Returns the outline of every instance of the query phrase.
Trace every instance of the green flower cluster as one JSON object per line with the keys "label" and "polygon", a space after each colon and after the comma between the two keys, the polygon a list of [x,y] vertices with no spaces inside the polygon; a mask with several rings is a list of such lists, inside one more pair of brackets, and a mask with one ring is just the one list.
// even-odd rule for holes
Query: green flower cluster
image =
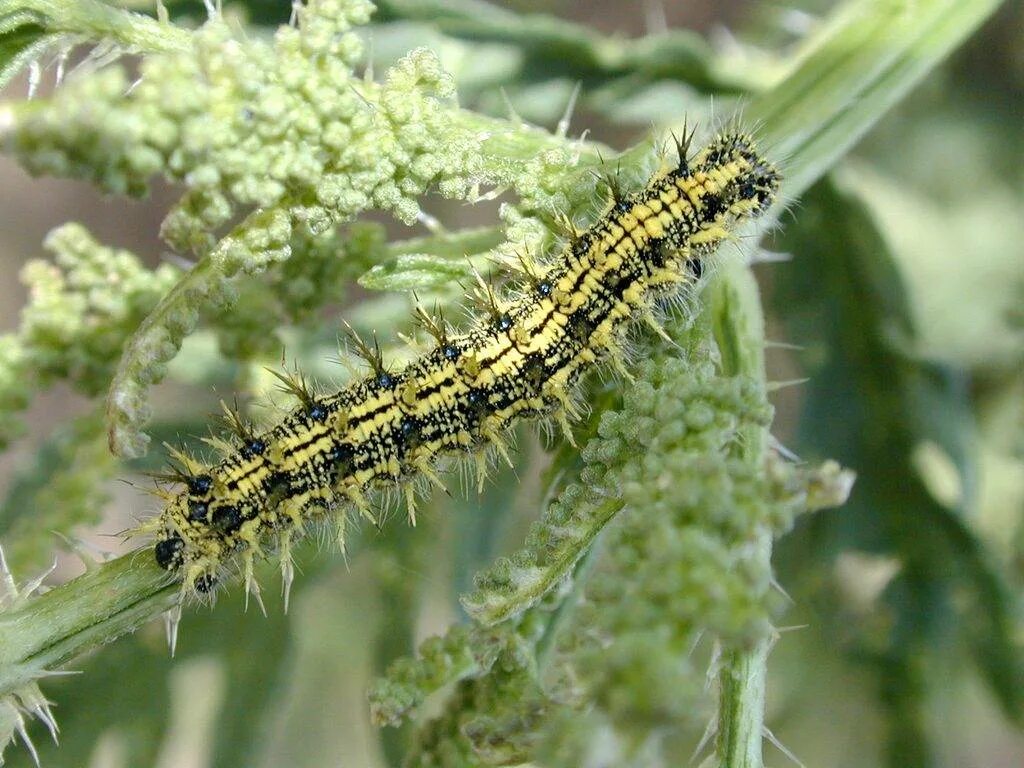
{"label": "green flower cluster", "polygon": [[297,230],[290,239],[291,259],[273,264],[258,280],[226,281],[227,300],[210,313],[209,322],[217,329],[221,352],[230,359],[249,360],[261,357],[272,359],[280,357],[283,344],[280,329],[310,323],[325,306],[343,300],[348,285],[382,259],[386,249],[386,233],[381,225],[369,222],[356,222],[342,229],[319,234]]}
{"label": "green flower cluster", "polygon": [[435,182],[444,195],[462,195],[470,185],[464,167],[479,151],[475,135],[453,127],[452,109],[441,101],[454,95],[454,85],[430,50],[413,51],[388,72],[383,85],[362,80],[351,71],[363,53],[363,43],[353,27],[367,22],[374,6],[364,0],[315,0],[297,9],[297,26],[281,26],[272,41],[244,37],[225,20],[216,16],[192,35],[192,52],[149,55],[141,62],[139,79],[131,85],[123,68],[113,67],[72,79],[57,91],[50,105],[29,105],[18,113],[5,143],[23,165],[33,172],[86,178],[115,193],[145,193],[152,176],[159,172],[186,186],[186,194],[163,223],[163,236],[173,248],[205,254],[218,242],[217,230],[250,209],[275,209],[286,212],[256,231],[251,227],[218,255],[226,272],[262,268],[264,261],[287,257],[291,229],[298,224],[319,233],[367,208],[390,210],[403,222],[414,223],[420,210],[416,198]]}
{"label": "green flower cluster", "polygon": [[[639,365],[638,382],[627,389],[620,409],[603,414],[596,437],[585,446],[579,481],[568,486],[534,526],[525,549],[486,572],[463,603],[484,624],[513,617],[488,630],[481,622],[424,643],[419,658],[398,660],[370,694],[374,716],[381,724],[395,724],[444,685],[459,681],[444,715],[423,725],[413,765],[505,764],[543,756],[548,765],[578,765],[596,730],[612,735],[619,750],[651,749],[646,736],[707,718],[704,672],[689,652],[703,634],[731,647],[744,647],[771,633],[771,618],[782,598],[774,589],[762,542],[786,530],[797,513],[843,496],[836,467],[805,473],[775,460],[751,462],[742,452],[744,436],[767,428],[772,414],[761,387],[751,378],[722,376],[704,352],[694,360],[671,359]],[[576,589],[556,590],[557,584],[572,585],[571,569],[603,529],[595,563],[575,578]],[[548,726],[536,731],[541,715]]]}
{"label": "green flower cluster", "polygon": [[513,651],[502,651],[484,676],[460,681],[441,715],[427,722],[418,732],[404,762],[406,768],[452,768],[468,766],[506,766],[519,765],[529,761],[538,737],[549,720],[551,704],[529,672],[528,658]]}
{"label": "green flower cluster", "polygon": [[386,676],[376,681],[370,691],[371,716],[376,724],[395,726],[414,714],[426,699],[450,685],[455,685],[440,715],[423,724],[403,764],[410,766],[504,765],[525,762],[536,739],[532,736],[549,713],[551,703],[539,687],[534,649],[543,634],[557,600],[547,600],[517,620],[494,628],[454,624],[444,636],[429,638],[421,644],[416,657],[403,657],[390,664]]}
{"label": "green flower cluster", "polygon": [[[744,487],[737,508],[724,501],[735,488],[733,474],[745,471],[738,459],[723,467],[684,467],[693,455],[709,463],[734,436],[742,418],[766,425],[772,414],[752,383],[715,376],[713,365],[707,362],[687,371],[685,362],[667,361],[662,369],[641,370],[640,378],[646,380],[629,390],[621,411],[607,413],[601,420],[597,439],[590,441],[582,455],[586,463],[578,483],[568,486],[531,530],[525,549],[477,576],[476,590],[462,600],[472,617],[487,624],[503,620],[530,604],[564,576],[586,546],[624,503],[639,509],[658,508],[658,526],[680,524],[665,509],[692,516],[705,514],[702,504],[713,498],[721,521],[698,519],[705,529],[708,522],[731,526],[735,537],[748,535],[750,526],[761,523],[766,510],[756,506],[759,487]],[[660,483],[675,476],[698,476],[700,480],[665,493]]]}
{"label": "green flower cluster", "polygon": [[[629,390],[622,410],[602,417],[598,438],[585,448],[585,482],[600,493],[618,493],[626,505],[604,537],[604,552],[590,574],[569,630],[559,637],[555,670],[569,696],[589,704],[593,721],[602,721],[629,744],[639,744],[646,734],[688,723],[697,727],[707,716],[703,671],[689,653],[703,634],[727,644],[748,644],[770,632],[777,594],[771,588],[771,570],[760,544],[764,530],[779,534],[801,508],[801,495],[780,496],[762,464],[752,465],[735,454],[745,429],[769,426],[771,411],[755,382],[744,377],[722,378],[707,361],[690,368],[678,359],[642,370],[644,382]],[[561,730],[548,735],[557,742],[569,736]]]}
{"label": "green flower cluster", "polygon": [[20,277],[29,290],[29,303],[22,311],[19,331],[0,336],[0,446],[15,437],[20,427],[12,415],[27,406],[34,393],[58,380],[66,380],[78,391],[91,397],[105,391],[125,340],[175,282],[179,271],[167,264],[150,271],[130,252],[101,245],[79,224],[66,224],[51,232],[43,246],[54,255],[54,263],[38,259],[25,264]]}

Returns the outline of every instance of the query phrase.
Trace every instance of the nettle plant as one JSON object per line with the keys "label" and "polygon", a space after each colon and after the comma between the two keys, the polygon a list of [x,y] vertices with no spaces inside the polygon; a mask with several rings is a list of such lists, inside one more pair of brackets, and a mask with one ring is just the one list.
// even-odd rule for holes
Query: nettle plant
{"label": "nettle plant", "polygon": [[[0,105],[0,145],[31,174],[85,179],[110,195],[144,196],[159,178],[181,193],[159,230],[170,254],[160,262],[100,243],[82,224],[62,224],[44,242],[51,259],[28,263],[21,275],[31,294],[16,331],[0,337],[0,441],[13,442],[35,394],[59,381],[93,402],[92,410],[63,424],[12,490],[0,516],[6,592],[0,617],[0,740],[21,739],[34,758],[32,717],[57,734],[48,694],[60,702],[68,742],[46,759],[75,765],[114,749],[114,765],[170,764],[186,743],[220,766],[338,761],[305,745],[304,728],[331,699],[349,697],[340,731],[376,745],[351,761],[398,765],[675,765],[695,747],[708,765],[761,766],[767,663],[787,597],[772,575],[772,544],[799,516],[844,503],[854,476],[834,462],[796,463],[772,438],[763,311],[749,264],[761,260],[760,237],[881,115],[997,7],[998,2],[851,0],[789,55],[738,48],[724,55],[687,32],[663,31],[638,40],[610,39],[569,23],[462,1],[379,5],[360,0],[309,0],[278,20],[275,7],[183,7],[180,20],[160,4],[153,18],[97,2],[2,2],[0,6],[0,83],[27,67],[30,92],[56,72],[54,88]],[[97,558],[76,542],[84,528],[120,529],[100,519],[112,480],[133,476],[140,519],[123,523],[128,554]],[[649,134],[623,153],[596,142],[570,120],[578,94],[591,116],[642,115]],[[88,563],[85,575],[51,588],[30,578],[52,555],[54,531]],[[872,222],[830,181],[810,212],[836,208],[870,235]],[[277,567],[283,575],[284,603],[243,614]],[[484,226],[452,226],[453,205],[494,201]],[[494,104],[501,92],[555,126],[551,131]],[[175,660],[155,648],[151,620],[164,615]],[[86,663],[78,688],[43,680]],[[532,521],[519,550],[494,560],[505,541],[523,541],[523,520]],[[292,722],[285,758],[270,736]],[[379,211],[420,234],[366,219]],[[187,386],[204,402],[174,407]],[[517,426],[519,416],[538,417],[549,430]]]}

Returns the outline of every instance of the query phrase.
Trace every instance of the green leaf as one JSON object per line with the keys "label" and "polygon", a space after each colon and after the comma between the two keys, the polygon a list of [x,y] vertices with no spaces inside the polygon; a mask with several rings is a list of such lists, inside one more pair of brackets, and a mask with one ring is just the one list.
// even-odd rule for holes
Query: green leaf
{"label": "green leaf", "polygon": [[476,0],[432,0],[425,2],[402,0],[378,0],[379,20],[399,19],[428,22],[447,35],[475,42],[498,43],[515,47],[523,53],[523,66],[516,79],[517,84],[560,78],[584,82],[591,88],[627,75],[638,75],[643,84],[665,79],[685,82],[703,91],[734,93],[748,91],[758,80],[758,74],[746,78],[741,72],[716,71],[716,57],[711,47],[699,34],[683,29],[631,39],[602,35],[588,26],[544,14],[521,14]]}
{"label": "green leaf", "polygon": [[52,45],[58,42],[62,36],[58,34],[48,34],[43,26],[33,22],[31,16],[27,14],[0,16],[0,88],[2,88],[27,65],[38,58]]}
{"label": "green leaf", "polygon": [[895,104],[1001,5],[1001,0],[855,0],[841,4],[825,28],[808,40],[790,72],[772,88],[760,93],[743,111],[743,120],[757,126],[776,157],[785,160],[783,194],[787,201],[793,200],[826,172]]}
{"label": "green leaf", "polygon": [[954,462],[965,489],[971,487],[974,426],[965,384],[957,371],[913,357],[916,336],[901,275],[869,209],[848,186],[822,182],[806,194],[800,218],[788,227],[781,244],[796,257],[776,269],[773,305],[790,327],[789,337],[803,348],[798,356],[809,381],[802,389],[803,405],[798,433],[791,447],[806,460],[828,455],[855,469],[861,478],[843,512],[808,518],[789,539],[782,541],[779,561],[794,571],[781,579],[790,586],[804,574],[811,585],[840,551],[852,549],[895,556],[902,567],[881,598],[891,615],[884,632],[855,634],[854,654],[872,661],[884,690],[891,723],[889,754],[892,765],[926,764],[931,748],[923,714],[929,682],[918,667],[958,636],[969,645],[989,686],[1010,717],[1024,718],[1024,665],[1015,608],[1005,578],[969,524],[965,509],[946,508],[931,496],[912,462],[912,451],[925,440],[938,444]]}
{"label": "green leaf", "polygon": [[446,287],[455,282],[472,280],[474,268],[485,274],[493,271],[494,265],[479,258],[487,251],[500,245],[503,239],[501,230],[495,227],[483,227],[434,234],[428,237],[416,238],[395,243],[388,248],[391,258],[373,266],[358,279],[359,285],[371,290],[394,291],[426,290]]}
{"label": "green leaf", "polygon": [[453,282],[472,278],[472,269],[468,261],[449,261],[426,253],[410,253],[400,255],[383,264],[376,265],[359,278],[358,283],[365,288],[373,290],[402,291],[443,287]]}

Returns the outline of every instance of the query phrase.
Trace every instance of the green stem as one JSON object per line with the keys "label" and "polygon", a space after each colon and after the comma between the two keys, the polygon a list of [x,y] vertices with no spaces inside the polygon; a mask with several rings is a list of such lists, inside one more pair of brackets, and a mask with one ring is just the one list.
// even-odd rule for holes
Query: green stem
{"label": "green stem", "polygon": [[110,40],[135,52],[149,53],[189,51],[193,34],[184,28],[152,19],[148,16],[116,8],[95,0],[0,0],[0,33],[16,27],[32,24],[42,28],[46,34],[69,34],[95,41]]}
{"label": "green stem", "polygon": [[[783,203],[791,202],[841,158],[873,124],[1001,5],[1001,0],[924,0],[908,3],[887,0],[852,0],[841,7],[826,30],[812,40],[784,80],[752,101],[745,116],[761,126],[765,137],[777,155],[787,159]],[[718,676],[720,694],[716,748],[718,765],[724,768],[762,768],[766,664],[772,641],[767,637],[750,648],[725,651]],[[726,372],[745,374],[764,382],[763,331],[759,298],[752,277],[737,272],[735,279],[720,281],[716,332]],[[747,435],[742,447],[744,461],[762,462],[767,434],[762,429],[759,435]],[[771,539],[766,530],[757,544],[763,557],[770,561]]]}
{"label": "green stem", "polygon": [[46,671],[56,669],[71,659],[101,646],[133,630],[175,605],[180,589],[164,570],[159,569],[147,552],[126,555],[89,570],[83,575],[47,593],[33,597],[0,614],[0,697],[37,678]]}
{"label": "green stem", "polygon": [[[728,648],[723,653],[718,674],[719,692],[718,729],[716,748],[718,764],[724,768],[762,768],[762,759],[766,666],[773,638],[769,636],[758,640],[752,647]],[[758,383],[764,396],[765,382],[764,347],[764,320],[757,283],[749,270],[736,264],[726,264],[709,292],[713,330],[720,354],[723,373],[728,376],[744,376]],[[741,459],[760,470],[767,456],[768,430],[757,425],[744,428],[736,449]],[[756,540],[757,554],[766,571],[770,568],[772,537],[769,527],[764,524]]]}
{"label": "green stem", "polygon": [[767,660],[771,646],[770,640],[761,640],[750,650],[728,650],[723,653],[718,678],[719,689],[718,732],[716,747],[717,764],[723,768],[760,768],[763,764],[762,748]]}

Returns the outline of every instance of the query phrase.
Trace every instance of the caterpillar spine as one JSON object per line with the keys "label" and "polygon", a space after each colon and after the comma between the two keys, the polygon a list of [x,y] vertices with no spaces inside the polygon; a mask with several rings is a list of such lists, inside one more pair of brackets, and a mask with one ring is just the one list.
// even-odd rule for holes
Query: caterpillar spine
{"label": "caterpillar spine", "polygon": [[149,526],[158,533],[153,555],[160,566],[181,576],[186,593],[208,594],[230,566],[240,560],[248,591],[258,595],[252,564],[269,550],[279,551],[286,592],[291,580],[291,544],[313,520],[335,517],[341,531],[351,510],[374,522],[368,492],[402,486],[415,524],[414,479],[421,477],[443,488],[437,472],[446,459],[473,457],[482,484],[488,448],[512,463],[503,435],[519,419],[554,418],[571,438],[574,386],[585,371],[609,359],[628,376],[620,353],[623,333],[628,324],[643,320],[663,333],[652,311],[658,301],[675,296],[701,275],[704,258],[744,221],[761,215],[775,199],[781,177],[747,135],[726,131],[689,159],[689,135],[679,142],[679,164],[655,175],[643,190],[625,196],[610,183],[614,199],[593,227],[576,231],[556,259],[546,265],[523,260],[525,279],[517,298],[500,298],[482,280],[476,294],[486,310],[473,328],[459,335],[418,307],[417,321],[437,342],[432,349],[399,370],[388,370],[377,348],[355,340],[373,373],[331,395],[315,395],[299,374],[279,374],[284,387],[298,397],[299,406],[273,428],[259,434],[229,414],[239,444],[216,465],[208,467],[179,452],[173,453],[181,467],[173,479],[183,484]]}

